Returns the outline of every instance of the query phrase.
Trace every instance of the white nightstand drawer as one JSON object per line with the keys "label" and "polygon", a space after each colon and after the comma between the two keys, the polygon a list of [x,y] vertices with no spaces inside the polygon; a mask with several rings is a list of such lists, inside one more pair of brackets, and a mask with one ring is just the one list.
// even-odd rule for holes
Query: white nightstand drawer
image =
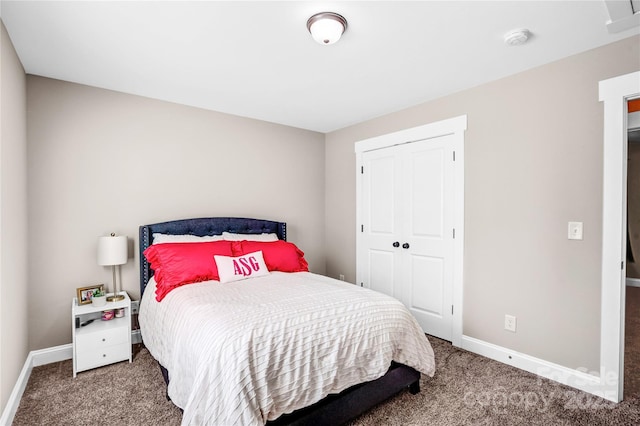
{"label": "white nightstand drawer", "polygon": [[97,331],[76,336],[76,350],[78,353],[115,345],[118,345],[124,343],[128,343],[128,327],[125,325],[120,327],[107,329],[97,330]]}
{"label": "white nightstand drawer", "polygon": [[77,350],[76,355],[77,371],[81,371],[116,362],[129,359],[131,348],[127,341],[123,344],[116,345],[84,351]]}

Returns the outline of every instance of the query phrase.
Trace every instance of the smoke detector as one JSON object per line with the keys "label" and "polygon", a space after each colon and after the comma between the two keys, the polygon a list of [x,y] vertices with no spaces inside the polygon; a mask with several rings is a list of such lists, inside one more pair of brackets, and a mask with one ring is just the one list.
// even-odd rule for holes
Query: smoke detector
{"label": "smoke detector", "polygon": [[531,35],[530,31],[527,29],[517,29],[510,31],[504,35],[504,41],[506,45],[513,46],[517,46],[525,44],[527,42]]}

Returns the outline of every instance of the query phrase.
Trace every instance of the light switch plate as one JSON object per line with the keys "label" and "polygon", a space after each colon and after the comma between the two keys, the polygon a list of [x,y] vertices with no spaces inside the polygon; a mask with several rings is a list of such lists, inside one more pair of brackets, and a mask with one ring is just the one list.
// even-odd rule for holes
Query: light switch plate
{"label": "light switch plate", "polygon": [[583,222],[568,222],[568,239],[571,240],[583,240]]}

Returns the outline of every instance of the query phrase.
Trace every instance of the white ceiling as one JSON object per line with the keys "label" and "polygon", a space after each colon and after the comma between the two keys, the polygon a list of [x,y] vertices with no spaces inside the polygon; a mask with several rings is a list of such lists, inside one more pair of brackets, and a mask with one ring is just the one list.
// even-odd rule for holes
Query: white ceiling
{"label": "white ceiling", "polygon": [[[0,14],[27,73],[89,85],[322,132],[327,132],[497,79],[637,34],[639,27],[614,34],[607,32],[608,11],[604,1],[406,1],[261,1],[171,2],[149,1],[106,2],[2,1]],[[346,17],[349,27],[340,42],[326,47],[313,42],[305,23],[312,13],[331,10]],[[503,43],[503,35],[511,29],[527,27],[534,35],[528,44],[512,48]]]}

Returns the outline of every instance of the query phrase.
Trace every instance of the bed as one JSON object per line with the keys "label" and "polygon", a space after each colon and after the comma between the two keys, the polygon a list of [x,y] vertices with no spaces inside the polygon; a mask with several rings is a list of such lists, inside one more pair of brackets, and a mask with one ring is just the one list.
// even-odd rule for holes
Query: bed
{"label": "bed", "polygon": [[[365,318],[369,328],[386,327],[377,323],[411,322],[400,338],[407,347],[394,349],[394,360],[386,350],[372,350],[373,337],[354,345],[368,350],[353,355],[356,360],[367,359],[367,365],[352,365],[353,361],[342,362],[318,353],[303,355],[297,353],[273,354],[260,352],[265,345],[277,346],[274,339],[285,339],[297,333],[279,328],[303,321],[309,300],[323,300],[328,297],[332,323],[321,314],[311,313],[311,318],[321,318],[303,326],[313,325],[312,338],[300,337],[305,343],[291,344],[297,347],[321,346],[325,340],[341,340],[326,334],[342,327],[343,318],[361,315],[352,304],[369,306],[369,298],[379,298],[381,304],[368,309],[382,310],[398,301],[365,289],[303,271],[291,273],[273,271],[267,275],[222,285],[217,281],[206,281],[187,285],[171,291],[162,302],[157,302],[153,296],[156,284],[153,270],[144,253],[154,242],[154,234],[172,235],[215,236],[226,232],[245,235],[275,234],[280,241],[286,242],[286,223],[266,220],[239,218],[197,218],[140,226],[140,274],[141,290],[140,323],[143,342],[158,362],[167,384],[167,395],[183,412],[183,424],[206,424],[336,425],[345,423],[405,388],[414,394],[419,392],[420,371],[431,376],[434,370],[433,352],[426,338],[410,315],[398,314],[394,305],[392,317],[376,319]],[[321,385],[299,386],[300,390],[281,391],[287,373],[295,384],[303,377],[307,380],[315,374],[320,377]],[[299,310],[278,323],[281,316],[279,304],[288,304]],[[181,340],[185,334],[192,334],[191,340],[207,340],[208,350],[203,351],[194,343]],[[215,325],[202,326],[208,331],[193,331],[216,315],[223,315]],[[308,359],[328,370],[316,373]],[[231,335],[252,336],[237,344]],[[261,311],[273,313],[273,318],[260,319]],[[211,305],[225,301],[214,308],[203,307],[204,301],[211,301]],[[281,373],[289,364],[297,365],[285,374]],[[231,317],[244,317],[232,326]],[[228,356],[237,356],[239,360],[229,363]],[[245,355],[255,359],[243,365]],[[176,323],[185,325],[188,332],[179,329]],[[398,345],[384,341],[380,347]],[[245,325],[251,329],[235,332]],[[361,326],[362,334],[370,331]],[[266,366],[257,368],[252,362]],[[262,324],[268,324],[266,332]]]}

